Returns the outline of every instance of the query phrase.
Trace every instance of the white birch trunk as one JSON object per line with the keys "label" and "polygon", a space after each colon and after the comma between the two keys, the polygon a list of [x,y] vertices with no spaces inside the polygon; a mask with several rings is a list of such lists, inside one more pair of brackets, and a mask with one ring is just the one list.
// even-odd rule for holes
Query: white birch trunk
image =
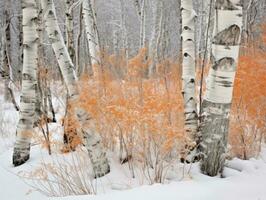
{"label": "white birch trunk", "polygon": [[134,5],[138,16],[140,19],[141,15],[141,8],[139,0],[132,0],[134,1]]}
{"label": "white birch trunk", "polygon": [[149,45],[149,58],[151,59],[151,63],[149,67],[149,77],[150,77],[155,73],[155,69],[156,63],[158,60],[156,60],[156,55],[155,57],[157,50],[156,51],[157,44],[157,40],[159,36],[159,34],[162,28],[161,25],[162,12],[163,6],[163,2],[159,0],[157,0],[156,3],[156,7],[154,12],[154,16],[153,23],[151,39]]}
{"label": "white birch trunk", "polygon": [[9,73],[8,68],[7,55],[6,50],[7,52],[6,37],[6,24],[4,23],[1,28],[1,36],[0,53],[0,74],[4,81],[4,101],[9,101],[8,87],[9,81]]}
{"label": "white birch trunk", "polygon": [[193,0],[181,0],[181,4],[182,26],[182,32],[181,36],[182,40],[182,56],[183,60],[182,65],[182,90],[184,101],[185,125],[185,130],[188,136],[194,137],[197,131],[198,125],[198,120],[196,104],[195,89],[195,70],[196,72],[195,66],[196,62],[195,61],[195,20],[196,14],[193,8]]}
{"label": "white birch trunk", "polygon": [[74,40],[74,32],[73,34],[74,29],[73,18],[73,14],[71,6],[73,5],[74,1],[72,0],[65,0],[66,8],[65,14],[66,16],[66,44],[68,48],[68,51],[72,60],[73,63],[75,63],[75,57]]}
{"label": "white birch trunk", "polygon": [[[79,96],[79,92],[77,87],[76,78],[73,65],[63,39],[62,33],[60,31],[56,16],[53,0],[41,0],[42,7],[44,15],[45,29],[47,32],[55,54],[66,85],[68,90],[70,100],[73,102],[77,101]],[[110,168],[106,157],[106,154],[102,145],[101,138],[97,131],[92,129],[86,128],[88,125],[94,123],[91,117],[83,108],[76,107],[75,110],[76,119],[77,119],[81,126],[81,131],[84,145],[88,151],[95,175],[95,177],[100,177],[110,172]]]}
{"label": "white birch trunk", "polygon": [[12,72],[11,65],[11,22],[10,17],[11,15],[9,10],[7,9],[10,9],[10,2],[8,2],[5,9],[6,9],[5,12],[3,27],[4,30],[2,38],[3,48],[3,64],[2,66],[4,70],[5,75],[4,76],[4,99],[5,101],[10,102],[11,99],[9,93],[9,83],[11,79]]}
{"label": "white birch trunk", "polygon": [[115,56],[118,56],[119,54],[119,31],[118,30],[114,30],[113,33],[113,52]]}
{"label": "white birch trunk", "polygon": [[229,119],[235,75],[237,66],[242,26],[242,8],[240,4],[235,1],[225,0],[217,0],[215,7],[216,11],[214,31],[214,35],[212,45],[212,53],[213,65],[210,70],[207,78],[206,93],[203,102],[203,123],[201,124],[202,138],[201,149],[203,154],[203,158],[201,164],[201,169],[203,173],[211,176],[215,176],[220,172],[222,172],[224,163],[227,146]]}
{"label": "white birch trunk", "polygon": [[35,0],[22,0],[23,8],[23,37],[24,35],[23,44],[23,51],[24,57],[23,61],[22,84],[22,88],[20,105],[19,122],[17,126],[16,140],[14,148],[13,157],[13,163],[15,167],[24,163],[29,159],[30,153],[30,146],[31,136],[33,133],[33,125],[35,117],[35,108],[36,96],[35,92],[37,87],[37,64],[38,54],[37,56],[38,48],[38,44],[37,21],[37,8]]}
{"label": "white birch trunk", "polygon": [[121,32],[123,43],[123,49],[125,53],[126,58],[127,62],[129,58],[129,52],[128,35],[126,19],[126,15],[125,17],[126,12],[124,0],[120,0],[121,10]]}
{"label": "white birch trunk", "polygon": [[146,36],[146,0],[143,0],[142,2],[141,13],[140,20],[141,18],[140,25],[140,49],[145,47],[147,39]]}
{"label": "white birch trunk", "polygon": [[139,0],[133,0],[134,5],[139,19],[140,20],[140,24],[139,41],[139,47],[140,49],[145,47],[147,39],[146,38],[146,8],[147,0],[142,0],[142,2],[141,4]]}
{"label": "white birch trunk", "polygon": [[4,25],[3,27],[0,27],[0,32],[1,30],[0,34],[1,38],[0,43],[0,74],[2,77],[3,79],[5,76],[4,61],[4,57],[5,51],[4,53],[5,45],[5,39],[4,35],[5,31]]}
{"label": "white birch trunk", "polygon": [[[84,67],[84,62],[82,62],[81,52],[82,44],[83,29],[83,25],[82,20],[83,22],[82,15],[82,7],[84,6],[80,5],[79,12],[79,29],[78,31],[76,40],[77,40],[76,44],[75,53],[76,67],[76,71],[79,77],[81,74],[88,73],[87,67],[85,65]],[[86,45],[84,45],[83,48],[85,48],[85,51],[82,52],[85,52],[86,50]]]}
{"label": "white birch trunk", "polygon": [[170,20],[170,14],[167,12],[165,12],[164,15],[165,17],[164,18],[163,25],[162,30],[163,28],[162,44],[162,59],[164,60],[169,57],[170,50],[169,45],[170,47],[170,36],[169,23],[168,23]]}
{"label": "white birch trunk", "polygon": [[[161,58],[161,50],[163,34],[163,28],[165,19],[163,18],[165,18],[163,8],[161,10],[159,25],[159,30],[158,35],[156,39],[156,45],[155,50],[156,48],[155,58],[155,62],[159,62],[159,61]],[[156,66],[153,67],[156,68]],[[155,70],[156,72],[156,69]]]}
{"label": "white birch trunk", "polygon": [[96,28],[95,15],[93,7],[92,0],[83,0],[83,8],[82,12],[84,23],[87,41],[88,42],[90,58],[91,58],[91,63],[93,71],[94,76],[98,78],[99,70],[96,65],[100,63],[100,55],[99,57],[100,50],[97,32]]}

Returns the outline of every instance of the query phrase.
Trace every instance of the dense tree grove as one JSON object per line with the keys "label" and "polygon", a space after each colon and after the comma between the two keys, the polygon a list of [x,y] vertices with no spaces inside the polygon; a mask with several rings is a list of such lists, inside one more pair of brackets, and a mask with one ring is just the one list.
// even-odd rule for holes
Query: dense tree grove
{"label": "dense tree grove", "polygon": [[[52,123],[56,123],[64,128],[61,152],[69,153],[81,145],[86,151],[96,179],[104,176],[112,171],[111,152],[123,164],[127,163],[132,177],[136,177],[136,168],[141,169],[150,183],[163,182],[168,166],[176,162],[189,163],[200,162],[201,173],[210,176],[222,175],[226,160],[236,156],[246,159],[258,154],[265,139],[266,116],[265,105],[258,109],[255,104],[262,104],[265,98],[263,79],[265,64],[266,0],[20,0],[0,0],[0,72],[4,87],[4,100],[11,103],[20,114],[15,134],[16,138],[13,150],[13,166],[20,166],[30,159],[31,144],[40,132],[50,155],[56,150],[49,128]],[[258,82],[262,83],[258,85],[259,94],[248,93],[253,96],[246,97],[242,87],[248,90]],[[248,67],[261,71],[259,81],[248,72]],[[63,112],[56,108],[57,102],[63,102]],[[55,91],[63,85],[64,90],[59,93]],[[255,99],[254,105],[250,102],[250,98]],[[247,132],[254,133],[253,138]]]}

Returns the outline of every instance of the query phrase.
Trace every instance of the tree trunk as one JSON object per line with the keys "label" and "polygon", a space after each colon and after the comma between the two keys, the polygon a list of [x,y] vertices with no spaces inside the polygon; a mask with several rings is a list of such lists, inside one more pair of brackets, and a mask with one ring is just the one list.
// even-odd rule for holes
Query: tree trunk
{"label": "tree trunk", "polygon": [[141,8],[139,0],[133,0],[134,2],[134,4],[138,17],[141,17]]}
{"label": "tree trunk", "polygon": [[35,117],[35,107],[36,97],[35,93],[37,85],[37,79],[36,81],[37,73],[37,61],[38,57],[37,53],[38,49],[37,19],[37,8],[35,0],[22,0],[23,8],[23,32],[24,38],[23,43],[24,51],[23,49],[24,58],[23,62],[22,83],[22,89],[20,107],[20,111],[19,122],[17,127],[16,140],[13,155],[13,163],[15,167],[24,163],[29,159],[30,151],[30,143],[31,137],[33,133],[33,125]]}
{"label": "tree trunk", "polygon": [[216,10],[214,34],[212,45],[212,53],[213,65],[210,70],[207,78],[206,93],[204,97],[202,108],[203,110],[203,121],[201,125],[202,136],[201,149],[203,156],[201,167],[202,172],[210,176],[215,176],[220,172],[222,172],[226,154],[230,111],[234,81],[238,60],[242,22],[242,8],[240,3],[235,3],[235,1],[225,0],[217,0],[215,7]]}
{"label": "tree trunk", "polygon": [[[45,28],[47,32],[59,65],[62,74],[68,91],[69,96],[69,100],[73,103],[78,101],[79,97],[79,93],[77,85],[76,76],[73,68],[74,68],[66,47],[64,43],[63,37],[58,24],[54,4],[52,0],[41,0],[44,16]],[[96,130],[87,128],[88,124],[93,124],[93,121],[90,115],[83,109],[79,107],[74,107],[74,113],[77,120],[80,124],[83,141],[85,146],[88,151],[95,175],[95,177],[100,177],[108,173],[109,173],[110,169],[106,155],[102,144],[100,135],[98,134]]]}
{"label": "tree trunk", "polygon": [[[76,44],[75,52],[76,64],[76,71],[79,78],[81,75],[82,74],[87,73],[86,68],[85,66],[84,68],[84,62],[82,62],[81,55],[81,48],[85,48],[86,46],[87,45],[81,46],[82,42],[83,31],[82,16],[82,5],[81,3],[79,10],[79,15],[78,13],[79,19],[79,27],[76,40],[77,41]],[[82,51],[85,52],[85,51],[86,50]]]}
{"label": "tree trunk", "polygon": [[185,125],[185,130],[188,136],[195,138],[197,132],[198,124],[198,120],[196,104],[195,89],[195,70],[196,72],[195,63],[195,20],[196,14],[193,8],[193,0],[182,0],[181,3],[182,27],[182,32],[181,36],[182,42],[182,56],[183,60],[182,65],[182,90],[184,101]]}
{"label": "tree trunk", "polygon": [[[18,27],[19,31],[19,65],[24,65],[22,64],[23,62],[23,27],[21,26],[22,22],[22,16],[19,16],[18,19],[19,29]],[[16,77],[16,81],[17,80],[21,83],[22,78],[21,67],[18,67],[17,72],[16,70],[16,75],[13,76]]]}
{"label": "tree trunk", "polygon": [[141,11],[140,22],[140,49],[145,47],[147,41],[146,34],[146,0],[143,0],[142,3]]}
{"label": "tree trunk", "polygon": [[66,9],[65,13],[66,17],[66,43],[68,50],[69,53],[73,63],[75,63],[75,56],[74,39],[74,32],[73,34],[74,29],[73,18],[73,14],[71,6],[73,5],[74,1],[72,0],[65,0],[66,4]]}
{"label": "tree trunk", "polygon": [[3,63],[2,61],[4,73],[5,74],[4,79],[4,99],[6,102],[10,102],[11,98],[10,94],[9,93],[9,83],[11,78],[11,74],[10,61],[11,43],[11,32],[10,11],[8,10],[10,5],[10,2],[8,2],[8,4],[6,6],[5,13],[4,32],[2,37],[3,51]]}
{"label": "tree trunk", "polygon": [[98,77],[99,71],[98,67],[97,66],[100,62],[100,55],[99,57],[100,49],[99,44],[96,27],[95,17],[94,8],[93,10],[92,0],[84,0],[83,3],[83,8],[82,13],[84,21],[85,30],[86,32],[86,36],[89,48],[89,52],[91,60],[91,63],[93,71],[95,77]]}
{"label": "tree trunk", "polygon": [[122,39],[123,43],[122,41],[123,48],[124,54],[125,52],[126,59],[128,62],[129,56],[129,50],[128,37],[127,22],[125,14],[126,14],[125,4],[124,0],[120,0],[121,10],[121,31]]}
{"label": "tree trunk", "polygon": [[155,56],[157,51],[156,49],[157,39],[159,35],[161,27],[160,24],[162,16],[163,2],[159,0],[156,0],[156,7],[154,10],[154,15],[152,31],[151,39],[149,45],[149,58],[151,59],[151,63],[149,67],[149,77],[153,75],[155,72],[155,68],[156,62],[159,60],[156,60],[156,56]]}
{"label": "tree trunk", "polygon": [[170,43],[170,32],[169,28],[170,29],[168,21],[169,23],[170,19],[170,15],[169,12],[165,11],[164,14],[164,18],[163,18],[164,20],[162,29],[163,29],[162,43],[161,48],[162,48],[161,52],[161,56],[162,60],[166,60],[164,59],[169,58],[170,54],[170,47],[169,49]]}

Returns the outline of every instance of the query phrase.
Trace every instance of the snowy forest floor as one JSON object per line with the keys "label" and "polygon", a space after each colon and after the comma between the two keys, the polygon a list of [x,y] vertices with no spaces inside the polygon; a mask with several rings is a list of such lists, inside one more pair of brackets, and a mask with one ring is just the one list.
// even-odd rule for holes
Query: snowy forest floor
{"label": "snowy forest floor", "polygon": [[[131,178],[127,163],[121,166],[110,153],[109,157],[111,161],[111,173],[104,177],[92,182],[92,188],[97,191],[97,195],[74,196],[66,197],[47,197],[30,186],[40,187],[40,182],[35,182],[25,177],[27,173],[29,178],[38,177],[39,170],[43,165],[50,166],[49,163],[57,163],[57,166],[63,166],[65,162],[70,162],[75,160],[77,152],[68,154],[55,154],[49,156],[46,149],[42,148],[35,142],[32,148],[30,161],[20,167],[14,168],[11,163],[12,151],[18,115],[11,104],[4,103],[1,95],[0,98],[0,191],[0,200],[24,200],[28,199],[37,200],[51,199],[55,200],[59,199],[68,200],[87,200],[91,199],[96,200],[132,200],[138,199],[141,200],[159,200],[163,199],[170,200],[234,200],[238,199],[243,200],[266,200],[266,148],[263,149],[258,159],[253,159],[245,161],[236,158],[228,162],[223,174],[224,178],[216,177],[209,177],[200,173],[198,164],[184,166],[181,164],[176,168],[169,171],[167,180],[165,184],[160,184],[148,185],[140,173],[136,173],[136,179]],[[56,125],[52,125],[50,129],[59,130],[61,128]],[[84,167],[89,171],[89,165]],[[83,169],[82,173],[88,174]],[[76,173],[74,169],[72,175]]]}

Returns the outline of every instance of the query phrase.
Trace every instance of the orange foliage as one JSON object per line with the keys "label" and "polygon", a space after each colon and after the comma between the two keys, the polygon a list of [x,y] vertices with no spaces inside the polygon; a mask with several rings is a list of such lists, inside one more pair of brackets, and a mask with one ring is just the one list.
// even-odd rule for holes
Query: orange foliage
{"label": "orange foliage", "polygon": [[266,126],[266,53],[259,49],[259,47],[253,47],[254,51],[246,53],[249,55],[240,56],[239,64],[238,68],[235,82],[232,109],[230,128],[230,142],[232,146],[232,150],[233,154],[241,158],[246,159],[251,158],[249,157],[257,156],[260,151],[262,141],[265,136]]}
{"label": "orange foliage", "polygon": [[[110,66],[116,67],[121,70],[121,66],[124,62],[120,63],[116,62],[117,66],[114,65],[115,58],[105,56],[104,68],[101,80],[95,80],[87,77],[83,77],[80,82],[81,95],[80,96],[80,105],[90,113],[95,121],[98,130],[101,134],[107,147],[112,150],[119,146],[128,157],[132,157],[136,160],[143,161],[148,160],[156,156],[163,161],[174,151],[177,152],[177,142],[181,142],[185,139],[183,133],[183,107],[179,74],[177,64],[170,61],[165,61],[160,64],[160,70],[164,68],[163,73],[158,73],[154,78],[146,79],[144,74],[150,62],[145,57],[145,50],[142,50],[139,54],[128,62],[128,66],[125,74],[123,78],[117,78],[116,69],[112,69]],[[156,149],[157,155],[151,155],[151,149]]]}
{"label": "orange foliage", "polygon": [[82,140],[78,134],[78,130],[80,127],[80,126],[75,117],[74,110],[73,105],[72,107],[73,102],[69,102],[67,106],[67,111],[66,115],[63,120],[64,126],[64,145],[61,151],[64,153],[66,153],[72,150],[75,150],[77,146],[81,144],[82,143],[81,139]]}

